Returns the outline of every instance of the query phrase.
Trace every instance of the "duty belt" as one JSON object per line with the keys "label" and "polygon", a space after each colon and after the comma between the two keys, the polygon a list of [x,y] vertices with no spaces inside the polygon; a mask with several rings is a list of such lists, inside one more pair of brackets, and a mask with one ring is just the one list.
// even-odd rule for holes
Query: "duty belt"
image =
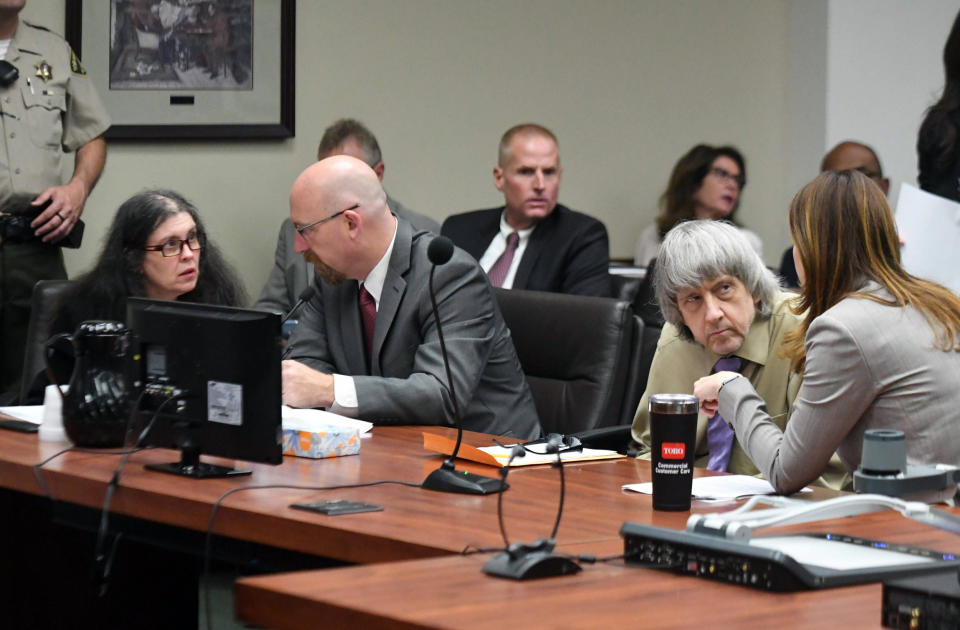
{"label": "duty belt", "polygon": [[[34,206],[30,204],[34,197],[26,197],[20,195],[9,198],[0,211],[0,244],[7,243],[19,243],[40,242],[41,238],[35,235],[35,228],[31,227],[31,222],[49,206],[52,200],[47,201],[39,206]],[[59,241],[53,244],[62,247],[79,248],[82,241],[84,226],[83,221],[78,219],[70,233]]]}

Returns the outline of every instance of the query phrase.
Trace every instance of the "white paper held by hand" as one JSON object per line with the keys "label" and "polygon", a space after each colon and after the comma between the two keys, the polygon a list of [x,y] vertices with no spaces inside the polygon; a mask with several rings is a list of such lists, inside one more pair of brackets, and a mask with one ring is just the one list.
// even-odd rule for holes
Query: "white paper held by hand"
{"label": "white paper held by hand", "polygon": [[[719,475],[694,478],[691,493],[692,497],[698,500],[727,500],[763,494],[774,494],[774,488],[767,480],[745,475]],[[622,486],[623,490],[631,491],[645,494],[653,494],[652,483],[629,484]],[[810,488],[805,488],[800,492],[810,492]]]}

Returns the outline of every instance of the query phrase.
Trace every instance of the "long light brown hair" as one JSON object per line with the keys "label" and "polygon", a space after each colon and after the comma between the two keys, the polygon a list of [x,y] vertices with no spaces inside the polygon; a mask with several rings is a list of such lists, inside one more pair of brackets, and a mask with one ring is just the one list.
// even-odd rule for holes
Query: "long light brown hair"
{"label": "long light brown hair", "polygon": [[[882,191],[871,179],[856,171],[829,171],[821,174],[797,193],[790,204],[789,215],[790,232],[803,269],[805,280],[800,299],[793,309],[796,314],[806,314],[802,324],[784,339],[785,356],[791,358],[793,370],[802,372],[805,362],[805,337],[811,321],[845,298],[856,297],[898,307],[911,305],[923,314],[936,333],[936,347],[944,351],[960,350],[960,298],[941,285],[914,277],[904,270],[900,261],[900,246],[892,212]],[[859,291],[868,279],[880,284],[892,295],[892,301]]]}

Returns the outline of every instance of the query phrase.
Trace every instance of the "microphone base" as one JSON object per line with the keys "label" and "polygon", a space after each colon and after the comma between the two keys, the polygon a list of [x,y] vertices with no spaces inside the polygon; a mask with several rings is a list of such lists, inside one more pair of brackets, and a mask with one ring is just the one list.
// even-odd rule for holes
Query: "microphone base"
{"label": "microphone base", "polygon": [[421,485],[422,488],[437,491],[453,493],[483,495],[499,493],[510,487],[501,479],[487,477],[464,471],[457,471],[452,461],[448,459],[437,469],[430,473]]}
{"label": "microphone base", "polygon": [[548,550],[527,551],[511,555],[509,551],[499,553],[489,560],[483,567],[483,572],[489,575],[518,580],[534,579],[573,574],[580,572],[583,568],[569,557],[554,555]]}

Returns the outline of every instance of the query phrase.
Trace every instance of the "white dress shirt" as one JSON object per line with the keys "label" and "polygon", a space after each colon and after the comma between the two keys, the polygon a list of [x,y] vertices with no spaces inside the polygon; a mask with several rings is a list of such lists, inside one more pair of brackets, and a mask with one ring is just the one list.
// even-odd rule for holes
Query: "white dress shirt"
{"label": "white dress shirt", "polygon": [[507,245],[507,237],[515,231],[519,237],[518,245],[510,266],[501,287],[507,289],[513,288],[513,283],[518,267],[531,235],[536,226],[521,230],[514,229],[505,221],[505,210],[500,219],[500,230],[494,237],[486,250],[479,260],[480,265],[486,274],[505,250]]}
{"label": "white dress shirt", "polygon": [[[334,382],[334,404],[330,407],[330,411],[349,417],[356,417],[359,405],[354,380],[352,376],[333,374]],[[389,245],[383,256],[360,284],[360,288],[364,286],[374,299],[378,312],[382,293],[396,236],[396,224],[395,224],[393,236]]]}

